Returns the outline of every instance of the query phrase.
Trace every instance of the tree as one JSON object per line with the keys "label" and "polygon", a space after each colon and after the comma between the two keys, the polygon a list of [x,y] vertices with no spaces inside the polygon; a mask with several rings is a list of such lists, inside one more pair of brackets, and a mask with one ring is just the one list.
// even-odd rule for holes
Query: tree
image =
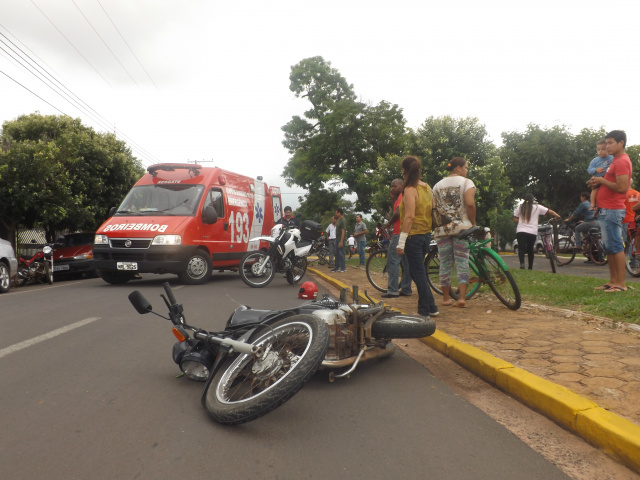
{"label": "tree", "polygon": [[637,191],[640,187],[640,145],[631,145],[625,149],[630,158],[632,165],[633,170],[632,175],[632,187]]}
{"label": "tree", "polygon": [[544,130],[536,124],[530,124],[525,132],[506,132],[502,133],[503,143],[501,154],[507,175],[513,185],[515,197],[520,199],[527,193],[531,193],[542,203],[559,212],[569,211],[577,202],[580,192],[585,191],[588,178],[587,168],[591,159],[595,156],[597,141],[605,136],[604,130],[583,129],[577,136],[572,135],[565,126],[555,126]]}
{"label": "tree", "polygon": [[283,175],[288,186],[297,185],[316,193],[326,188],[332,182],[342,184],[341,190],[346,194],[353,192],[356,196],[356,209],[363,212],[371,212],[371,197],[374,192],[369,178],[375,171],[379,157],[403,151],[406,133],[404,117],[400,108],[385,101],[373,106],[358,101],[351,85],[323,57],[312,57],[301,61],[290,70],[290,89],[297,97],[307,99],[312,107],[304,113],[304,118],[295,115],[282,129],[286,135],[283,144],[292,156],[285,167]]}
{"label": "tree", "polygon": [[18,225],[29,227],[40,225],[47,230],[48,239],[52,241],[55,231],[65,229],[78,230],[82,229],[93,230],[105,219],[109,208],[118,204],[127,192],[144,171],[124,143],[116,139],[114,135],[97,133],[92,129],[82,125],[80,120],[64,116],[44,116],[34,113],[4,123],[0,142],[2,149],[0,156],[0,224],[11,235]]}

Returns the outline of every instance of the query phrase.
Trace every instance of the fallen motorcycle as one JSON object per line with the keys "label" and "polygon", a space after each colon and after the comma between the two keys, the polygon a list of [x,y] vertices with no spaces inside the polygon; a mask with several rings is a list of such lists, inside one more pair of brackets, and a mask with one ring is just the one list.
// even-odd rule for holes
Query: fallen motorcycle
{"label": "fallen motorcycle", "polygon": [[53,284],[53,250],[51,245],[45,244],[42,249],[38,251],[30,258],[20,255],[18,259],[18,272],[15,281],[15,286],[21,286],[32,280],[38,280],[44,283]]}
{"label": "fallen motorcycle", "polygon": [[[169,311],[168,318],[153,312],[150,304],[139,291],[133,291],[128,298],[140,314],[153,313],[172,322],[172,330],[178,341],[173,348],[173,359],[185,376],[193,380],[206,382],[201,401],[215,421],[225,424],[239,424],[259,418],[286,402],[309,380],[318,369],[330,369],[329,380],[349,376],[361,362],[392,355],[397,348],[390,340],[396,338],[419,338],[431,335],[435,330],[435,323],[429,318],[403,315],[392,311],[381,302],[376,304],[369,298],[370,304],[346,303],[346,290],[343,290],[340,302],[325,295],[320,301],[311,301],[294,308],[279,310],[260,310],[242,305],[231,314],[223,332],[210,332],[188,325],[184,317],[182,304],[177,304],[169,284],[164,283],[165,295],[161,295]],[[357,287],[353,287],[354,298],[358,299]]]}

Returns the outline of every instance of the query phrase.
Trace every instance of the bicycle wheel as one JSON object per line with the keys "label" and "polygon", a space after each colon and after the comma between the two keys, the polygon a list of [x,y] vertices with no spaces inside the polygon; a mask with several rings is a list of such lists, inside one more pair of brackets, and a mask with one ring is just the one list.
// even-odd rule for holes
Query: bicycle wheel
{"label": "bicycle wheel", "polygon": [[554,248],[551,244],[549,237],[544,239],[544,248],[545,256],[549,259],[551,267],[552,273],[556,274],[556,265],[557,259]]}
{"label": "bicycle wheel", "polygon": [[521,296],[517,285],[510,272],[504,269],[498,260],[494,258],[491,254],[483,249],[481,253],[480,259],[487,271],[487,277],[486,281],[493,292],[496,296],[504,305],[513,310],[517,310],[521,305]]}
{"label": "bicycle wheel", "polygon": [[635,236],[626,242],[625,249],[625,263],[626,269],[632,277],[640,277],[640,255],[638,251],[637,246],[638,245],[636,236]]}
{"label": "bicycle wheel", "polygon": [[[558,266],[562,266],[570,264],[575,258],[577,252],[575,249],[575,244],[572,238],[563,238],[558,240],[558,243],[556,247],[556,263]],[[558,253],[563,253],[563,255],[559,257]]]}
{"label": "bicycle wheel", "polygon": [[473,297],[478,291],[482,283],[480,277],[479,270],[471,256],[469,259],[469,278],[467,291],[465,297],[467,300]]}
{"label": "bicycle wheel", "polygon": [[329,251],[327,247],[322,247],[317,250],[316,254],[318,258],[318,264],[323,265],[325,265],[329,263],[328,259],[329,257]]}
{"label": "bicycle wheel", "polygon": [[378,251],[371,253],[366,264],[366,270],[367,278],[374,288],[381,292],[386,293],[388,285],[387,256],[387,252],[383,250],[378,250]]}
{"label": "bicycle wheel", "polygon": [[589,256],[593,263],[600,266],[608,264],[608,259],[603,246],[601,238],[594,238],[589,252]]}

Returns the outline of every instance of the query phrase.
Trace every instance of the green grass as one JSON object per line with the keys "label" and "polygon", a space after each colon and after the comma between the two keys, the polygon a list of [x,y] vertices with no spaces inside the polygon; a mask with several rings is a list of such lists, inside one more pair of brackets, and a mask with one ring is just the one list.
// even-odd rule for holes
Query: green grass
{"label": "green grass", "polygon": [[[515,279],[524,301],[551,306],[555,306],[609,318],[613,320],[640,324],[640,290],[635,283],[627,282],[627,292],[607,293],[600,291],[594,291],[594,287],[604,284],[607,279],[561,275],[544,272],[516,269],[518,270],[510,270]],[[487,286],[483,286],[483,291],[490,291]]]}

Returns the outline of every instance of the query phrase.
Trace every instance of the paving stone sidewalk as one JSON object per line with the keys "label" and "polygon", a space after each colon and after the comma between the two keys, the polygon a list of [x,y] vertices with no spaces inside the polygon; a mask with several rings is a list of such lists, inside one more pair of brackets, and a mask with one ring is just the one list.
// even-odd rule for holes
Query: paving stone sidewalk
{"label": "paving stone sidewalk", "polygon": [[[438,329],[452,337],[479,348],[524,370],[570,389],[604,408],[640,425],[640,331],[631,326],[623,325],[604,319],[562,309],[524,303],[518,311],[512,311],[503,306],[491,293],[481,293],[467,302],[467,309],[442,306],[442,297],[435,296],[441,314],[435,318]],[[368,281],[364,269],[348,266],[347,272],[337,274],[321,267],[317,269],[349,286],[358,285],[361,293],[365,290],[376,300],[382,300],[381,293],[374,289]],[[407,313],[417,314],[417,294],[411,297],[400,297],[386,302]]]}

